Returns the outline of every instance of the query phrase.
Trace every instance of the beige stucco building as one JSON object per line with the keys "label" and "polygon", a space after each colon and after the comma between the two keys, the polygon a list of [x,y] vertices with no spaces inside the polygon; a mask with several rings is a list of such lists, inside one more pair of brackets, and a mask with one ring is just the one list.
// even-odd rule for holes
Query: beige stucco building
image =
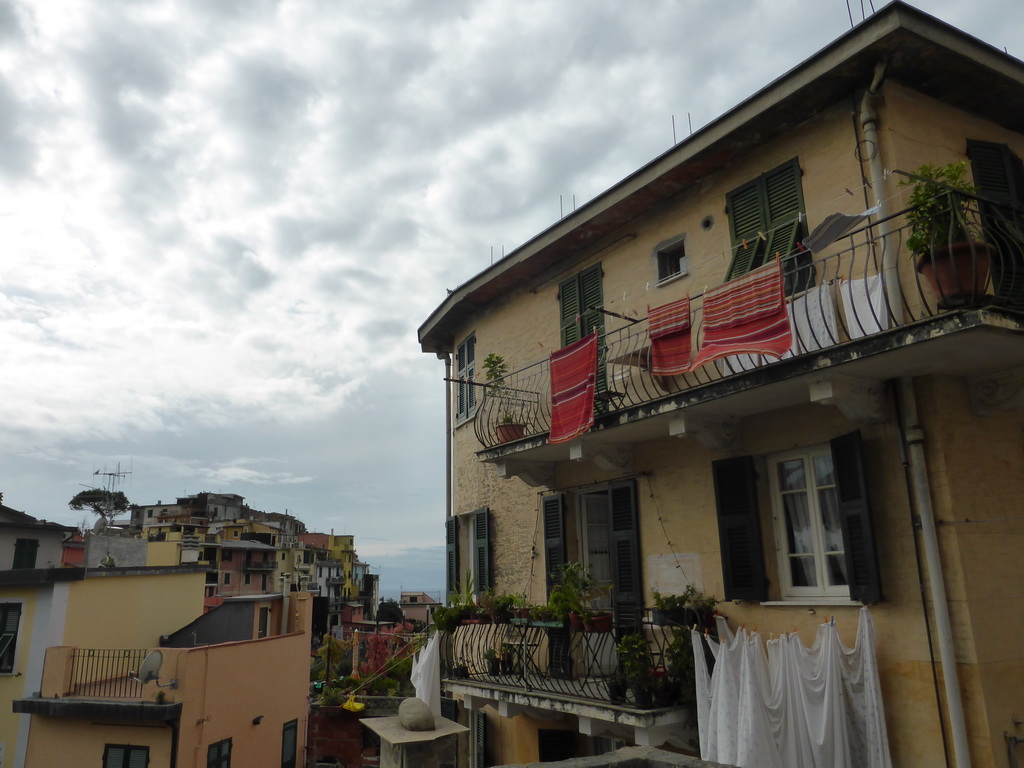
{"label": "beige stucco building", "polygon": [[[1024,413],[1019,395],[1024,379],[1024,249],[1024,64],[901,3],[894,3],[732,110],[466,282],[437,308],[418,331],[423,352],[448,359],[450,429],[449,594],[467,568],[479,587],[545,601],[553,565],[579,560],[607,584],[620,628],[640,626],[648,635],[652,591],[681,592],[688,584],[717,597],[731,627],[757,627],[764,636],[795,632],[809,646],[822,619],[831,617],[851,645],[861,604],[871,605],[890,750],[895,766],[943,765],[945,743],[951,765],[1003,766],[1018,724],[1024,681],[1024,560],[1019,556],[1024,530]],[[497,764],[544,758],[543,732],[566,730],[577,754],[604,747],[606,739],[687,749],[685,713],[612,706],[600,687],[548,687],[554,663],[546,659],[536,678],[496,679],[470,664],[469,677],[447,675],[445,687],[467,710],[481,749]],[[725,294],[715,290],[779,258],[793,346],[783,357],[734,353],[675,376],[653,376],[648,311],[689,298],[693,354],[711,335],[703,311]],[[909,244],[907,175],[926,163],[941,165],[964,161],[982,199],[967,205],[992,248],[985,286],[943,293],[917,274]],[[567,442],[551,442],[550,354],[596,331],[598,351],[593,427]],[[504,357],[508,370],[498,389],[485,387],[484,360],[490,352]],[[836,213],[859,215],[831,238],[811,237]],[[556,643],[551,632],[535,636],[554,659]],[[522,425],[518,436],[497,429],[506,420]],[[950,258],[929,247],[926,261]]]}

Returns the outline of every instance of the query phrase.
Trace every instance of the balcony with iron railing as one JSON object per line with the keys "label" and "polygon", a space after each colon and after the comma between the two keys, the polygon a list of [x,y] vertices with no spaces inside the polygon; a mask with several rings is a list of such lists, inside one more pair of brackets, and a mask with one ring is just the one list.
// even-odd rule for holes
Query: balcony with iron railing
{"label": "balcony with iron railing", "polygon": [[[149,652],[145,649],[93,649],[63,646],[47,648],[40,693],[36,697],[14,701],[14,712],[55,716],[100,717],[138,721],[166,721],[179,717],[182,705],[177,702],[163,703],[164,696],[160,696],[161,704],[146,699],[146,682],[141,677],[144,660]],[[171,684],[161,685],[157,681],[158,688],[169,688]],[[148,681],[152,690],[154,681]]]}
{"label": "balcony with iron railing", "polygon": [[[933,242],[918,269],[907,241],[912,232],[904,211],[848,233],[812,257],[806,248],[783,259],[787,301],[793,333],[792,349],[780,359],[761,355],[736,355],[715,360],[684,374],[662,378],[651,374],[651,346],[647,318],[631,318],[604,311],[606,330],[599,342],[598,377],[595,410],[596,426],[605,428],[639,421],[664,412],[656,407],[663,402],[676,409],[746,387],[729,383],[756,378],[758,387],[799,373],[817,372],[889,351],[925,343],[972,325],[994,325],[990,315],[963,320],[964,314],[994,312],[1013,318],[1015,331],[1024,315],[1024,211],[971,197],[951,195],[938,216],[966,222],[985,241],[960,245],[966,266],[957,263],[954,242]],[[474,420],[475,435],[486,450],[500,448],[501,455],[538,449],[551,426],[550,366],[547,358],[505,375],[500,388],[477,382],[479,402]],[[905,367],[909,375],[950,369],[945,348],[934,345],[908,354]],[[695,349],[702,340],[703,294],[690,296],[691,323]],[[925,279],[928,272],[952,275],[942,284]],[[885,378],[903,374],[890,360]],[[969,352],[959,372],[970,372]],[[1008,358],[1007,368],[1024,361]]]}
{"label": "balcony with iron railing", "polygon": [[[621,628],[608,631],[578,631],[560,622],[512,619],[501,623],[465,624],[441,635],[441,673],[446,689],[480,703],[493,704],[500,713],[515,714],[523,710],[560,711],[649,731],[670,726],[676,731],[695,727],[692,647],[689,628],[645,621],[627,632],[639,638],[646,657],[639,679],[629,677],[629,665],[620,657],[619,642],[626,634]],[[660,743],[664,740],[648,739],[648,743]]]}

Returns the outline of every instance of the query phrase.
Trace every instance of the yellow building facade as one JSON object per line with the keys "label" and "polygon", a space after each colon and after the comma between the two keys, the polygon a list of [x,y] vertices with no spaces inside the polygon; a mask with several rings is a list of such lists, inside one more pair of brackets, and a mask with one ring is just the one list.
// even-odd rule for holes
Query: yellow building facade
{"label": "yellow building facade", "polygon": [[[822,620],[832,620],[852,645],[862,604],[870,605],[893,765],[942,765],[944,745],[952,765],[1002,766],[1024,683],[1024,655],[1015,641],[1024,621],[1024,562],[1017,554],[1024,531],[1024,414],[1016,397],[1024,363],[1024,304],[1013,276],[1024,271],[1020,210],[1024,212],[1024,67],[1020,62],[896,2],[826,49],[460,287],[419,328],[423,351],[449,360],[452,486],[447,527],[449,593],[468,571],[478,586],[544,603],[558,562],[582,562],[607,586],[619,626],[652,635],[653,592],[678,593],[690,586],[717,598],[730,627],[756,627],[764,637],[794,632],[809,647]],[[559,686],[547,655],[535,681],[489,676],[482,660],[468,674],[446,674],[445,686],[484,733],[488,760],[507,764],[544,759],[539,731],[571,730],[580,755],[611,739],[692,751],[693,714],[610,704],[601,685],[585,688],[578,658]],[[694,351],[709,335],[702,312],[717,288],[779,258],[793,343],[785,357],[733,353],[682,374],[653,376],[649,312],[689,298]],[[924,165],[962,162],[982,197],[971,204],[993,250],[985,284],[954,301],[918,276],[908,241],[909,174]],[[596,329],[599,349],[593,426],[570,441],[551,443],[550,355]],[[508,369],[497,389],[485,387],[483,360],[500,354]],[[813,237],[834,213],[854,216],[848,227],[826,243]],[[534,642],[555,658],[554,634],[537,632]],[[518,437],[503,436],[496,427],[510,420],[522,426]],[[590,643],[570,634],[567,649]],[[928,59],[927,78],[912,63]]]}

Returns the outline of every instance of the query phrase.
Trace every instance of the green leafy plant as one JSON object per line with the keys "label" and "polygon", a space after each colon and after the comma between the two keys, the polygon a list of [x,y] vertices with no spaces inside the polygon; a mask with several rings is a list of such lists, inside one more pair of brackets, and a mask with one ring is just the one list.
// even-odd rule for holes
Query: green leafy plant
{"label": "green leafy plant", "polygon": [[449,607],[441,606],[437,606],[433,611],[433,623],[438,632],[451,633],[460,623],[466,614],[464,609],[460,606],[453,606]]}
{"label": "green leafy plant", "polygon": [[553,612],[563,622],[572,614],[579,616],[583,621],[588,621],[593,617],[598,600],[608,592],[609,587],[597,583],[587,567],[578,562],[568,562],[559,567],[559,583],[552,588],[549,604]]}
{"label": "green leafy plant", "polygon": [[663,655],[663,659],[666,665],[668,676],[675,685],[678,702],[684,705],[692,706],[696,704],[696,682],[694,666],[694,654],[693,645],[689,631],[678,631],[665,649]]}
{"label": "green leafy plant", "polygon": [[933,250],[953,243],[971,240],[979,242],[983,240],[975,203],[969,196],[977,193],[977,188],[966,179],[967,166],[965,161],[942,166],[926,164],[914,171],[911,178],[901,181],[900,186],[912,187],[908,202],[911,207],[907,214],[911,227],[911,233],[907,239],[907,248],[917,256],[931,254]]}
{"label": "green leafy plant", "polygon": [[490,396],[499,401],[499,424],[512,424],[515,420],[515,415],[511,404],[511,400],[506,392],[506,385],[505,378],[508,374],[508,366],[503,356],[492,352],[484,358],[482,365],[487,376]]}
{"label": "green leafy plant", "polygon": [[681,594],[669,595],[663,594],[656,589],[652,590],[654,607],[659,614],[655,623],[670,623],[683,625],[690,624],[696,624],[701,627],[712,629],[715,609],[719,602],[713,595],[706,595],[698,590],[692,585],[688,585]]}
{"label": "green leafy plant", "polygon": [[633,633],[623,636],[616,647],[620,669],[634,695],[636,706],[645,707],[650,706],[653,692],[655,678],[653,657],[648,643],[645,637],[639,634]]}

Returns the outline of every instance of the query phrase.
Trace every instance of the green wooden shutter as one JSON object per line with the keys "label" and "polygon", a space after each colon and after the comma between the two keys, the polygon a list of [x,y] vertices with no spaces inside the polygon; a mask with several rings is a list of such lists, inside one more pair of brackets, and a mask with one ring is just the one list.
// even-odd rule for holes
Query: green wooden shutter
{"label": "green wooden shutter", "polygon": [[787,293],[805,289],[813,283],[813,273],[810,268],[811,254],[792,255],[802,229],[800,214],[804,210],[798,158],[793,159],[729,193],[726,198],[734,255],[726,277],[727,281],[740,276],[766,263],[778,255],[783,258],[787,271]]}
{"label": "green wooden shutter", "polygon": [[725,600],[739,599],[760,601],[767,598],[767,594],[756,486],[756,473],[752,456],[746,456],[715,461],[712,465],[718,519],[725,594]]}
{"label": "green wooden shutter", "polygon": [[[460,344],[457,351],[457,367],[456,378],[466,382],[475,379],[475,335],[471,335]],[[457,419],[463,420],[471,416],[476,407],[477,391],[476,385],[460,382],[457,386]]]}
{"label": "green wooden shutter", "polygon": [[487,746],[486,729],[487,722],[486,713],[482,710],[478,710],[474,712],[474,741],[475,745],[474,756],[474,764],[475,768],[485,768],[486,764],[486,750]]}
{"label": "green wooden shutter", "polygon": [[574,276],[560,283],[559,290],[560,312],[560,324],[561,346],[566,346],[582,338],[580,332],[581,302],[582,298],[578,276]]}
{"label": "green wooden shutter", "polygon": [[458,575],[458,518],[450,517],[445,520],[446,534],[446,596],[450,596],[459,592]]}
{"label": "green wooden shutter", "polygon": [[616,624],[618,628],[639,627],[643,612],[642,588],[639,547],[638,514],[634,482],[623,483],[610,488],[611,514],[610,539]]}
{"label": "green wooden shutter", "polygon": [[734,255],[726,276],[727,281],[747,273],[761,262],[764,250],[759,234],[767,229],[767,213],[762,189],[757,179],[728,194],[726,198]]}
{"label": "green wooden shutter", "polygon": [[14,559],[12,569],[31,569],[35,568],[39,541],[35,539],[17,539],[15,543]]}
{"label": "green wooden shutter", "polygon": [[1024,214],[1014,208],[1024,207],[1024,164],[1006,145],[968,140],[968,151],[975,183],[982,195],[1007,204],[1003,206],[985,201],[980,204],[985,239],[998,250],[991,267],[994,292],[1004,305],[1017,309],[1024,308]]}
{"label": "green wooden shutter", "polygon": [[489,535],[489,512],[487,507],[475,511],[473,517],[474,553],[476,568],[476,589],[481,592],[486,591],[494,586],[493,581],[491,562],[491,553]]}
{"label": "green wooden shutter", "polygon": [[564,497],[559,494],[544,497],[542,501],[542,510],[544,537],[545,565],[547,577],[547,586],[549,593],[553,585],[560,583],[560,568],[566,561],[567,557],[564,530]]}
{"label": "green wooden shutter", "polygon": [[838,499],[851,599],[866,603],[876,603],[882,600],[882,593],[878,559],[866,488],[861,435],[858,430],[830,441],[835,473]]}
{"label": "green wooden shutter", "polygon": [[458,707],[456,699],[446,697],[442,697],[440,701],[441,707],[441,715],[446,718],[454,722],[458,722]]}
{"label": "green wooden shutter", "polygon": [[148,747],[130,747],[129,750],[126,768],[147,768],[149,761],[149,751]]}

